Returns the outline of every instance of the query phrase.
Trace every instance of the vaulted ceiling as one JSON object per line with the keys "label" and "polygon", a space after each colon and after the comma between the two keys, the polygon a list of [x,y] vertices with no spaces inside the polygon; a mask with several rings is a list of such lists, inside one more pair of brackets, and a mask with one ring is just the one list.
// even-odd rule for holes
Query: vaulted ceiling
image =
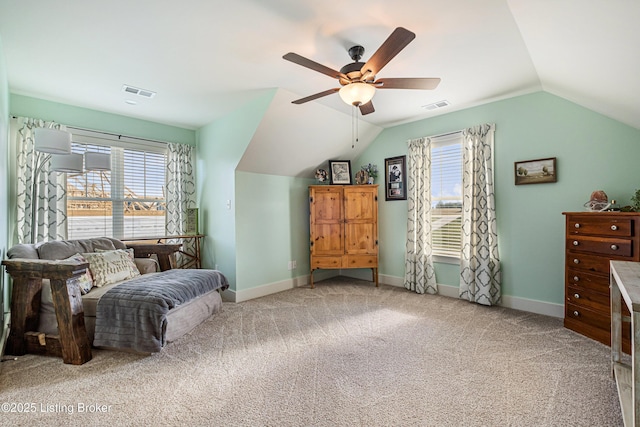
{"label": "vaulted ceiling", "polygon": [[[10,92],[192,129],[211,123],[269,88],[281,88],[284,94],[275,98],[289,108],[291,100],[338,86],[334,79],[282,59],[283,54],[291,51],[337,70],[351,61],[346,50],[357,43],[365,47],[364,62],[399,25],[413,31],[417,37],[378,73],[378,77],[439,77],[443,80],[435,90],[378,90],[374,98],[375,112],[361,118],[376,130],[542,89],[640,129],[640,54],[640,2],[633,0],[388,0],[352,1],[279,0],[187,1],[150,0],[97,2],[29,0],[0,0],[0,34],[7,63]],[[351,109],[335,94],[295,107],[311,121],[319,105],[331,111],[349,126]],[[123,92],[125,84],[157,93],[150,99]],[[430,112],[422,106],[445,100],[451,105]]]}

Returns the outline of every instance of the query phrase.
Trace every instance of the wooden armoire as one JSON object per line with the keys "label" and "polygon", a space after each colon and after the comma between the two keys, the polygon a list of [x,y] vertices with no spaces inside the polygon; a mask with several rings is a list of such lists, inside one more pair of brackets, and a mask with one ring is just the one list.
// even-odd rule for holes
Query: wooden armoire
{"label": "wooden armoire", "polygon": [[310,285],[314,288],[313,277],[314,271],[318,269],[334,269],[371,268],[374,282],[378,287],[378,185],[318,185],[309,187],[310,219]]}

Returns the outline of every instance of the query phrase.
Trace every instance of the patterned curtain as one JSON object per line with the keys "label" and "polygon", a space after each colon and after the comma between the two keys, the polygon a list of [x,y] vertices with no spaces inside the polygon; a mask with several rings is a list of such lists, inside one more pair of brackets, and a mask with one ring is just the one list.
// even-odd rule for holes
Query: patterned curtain
{"label": "patterned curtain", "polygon": [[[195,176],[193,168],[194,154],[194,147],[189,145],[181,144],[173,144],[169,143],[167,147],[166,184],[166,231],[168,236],[177,235],[184,235],[186,228],[187,209],[195,207],[195,194],[196,190],[195,181]],[[187,240],[184,244],[193,244],[192,240]],[[191,251],[195,248],[182,248]],[[178,266],[181,262],[178,256]]]}
{"label": "patterned curtain", "polygon": [[405,259],[405,272],[404,287],[421,294],[426,293],[433,294],[437,293],[437,287],[435,273],[432,260],[431,225],[431,141],[427,138],[414,139],[408,142],[407,177],[407,200],[408,206],[407,237]]}
{"label": "patterned curtain", "polygon": [[493,147],[495,124],[485,124],[467,129],[463,131],[463,213],[462,236],[460,298],[485,305],[493,305],[499,302],[501,295],[501,279],[494,195]]}
{"label": "patterned curtain", "polygon": [[[34,148],[34,132],[37,127],[62,128],[59,124],[31,118],[18,118],[15,142],[17,155],[16,175],[17,203],[17,238],[19,243],[34,243],[38,241],[59,240],[67,239],[66,192],[66,175],[62,173],[50,172],[50,165],[49,156],[45,153],[36,152]],[[33,216],[35,211],[35,229],[32,228]]]}

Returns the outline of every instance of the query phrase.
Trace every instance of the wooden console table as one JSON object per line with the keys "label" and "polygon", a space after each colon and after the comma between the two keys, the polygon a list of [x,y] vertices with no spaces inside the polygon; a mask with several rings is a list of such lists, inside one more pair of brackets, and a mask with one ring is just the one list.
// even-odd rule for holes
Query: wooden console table
{"label": "wooden console table", "polygon": [[164,271],[169,270],[175,267],[174,257],[173,256],[175,252],[179,251],[182,245],[181,244],[143,243],[128,243],[126,247],[134,249],[134,256],[137,258],[147,258],[154,254],[157,256],[160,269],[160,271]]}
{"label": "wooden console table", "polygon": [[170,236],[148,237],[144,237],[133,239],[122,239],[122,241],[129,246],[134,247],[134,245],[145,244],[173,244],[177,241],[181,242],[181,246],[177,251],[180,255],[180,260],[177,265],[174,265],[173,268],[179,268],[183,269],[190,268],[201,268],[201,241],[204,237],[204,235],[198,234],[196,235],[180,235]]}
{"label": "wooden console table", "polygon": [[[18,355],[33,353],[61,357],[66,364],[81,365],[92,359],[92,355],[84,321],[84,313],[80,289],[77,283],[78,277],[84,274],[90,264],[72,261],[56,261],[25,259],[13,259],[1,261],[13,279],[13,285],[11,305],[11,324],[9,337],[7,343],[7,354]],[[58,323],[59,335],[46,335],[37,331],[43,278],[50,279],[53,303]]]}
{"label": "wooden console table", "polygon": [[[622,413],[625,426],[640,426],[640,262],[610,261],[610,268],[611,333],[611,352],[612,374],[616,380]],[[622,351],[622,306],[621,297],[631,314],[630,318],[631,324],[631,365],[621,363]]]}

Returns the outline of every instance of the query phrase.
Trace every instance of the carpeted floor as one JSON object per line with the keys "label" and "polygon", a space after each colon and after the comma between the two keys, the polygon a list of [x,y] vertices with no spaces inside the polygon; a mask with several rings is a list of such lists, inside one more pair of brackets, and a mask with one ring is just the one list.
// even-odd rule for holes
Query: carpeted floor
{"label": "carpeted floor", "polygon": [[610,376],[609,348],[563,328],[562,320],[498,307],[489,308],[450,298],[418,295],[400,288],[382,285],[377,290],[371,283],[341,277],[317,283],[316,289],[299,288],[243,303],[225,303],[223,311],[159,353],[149,356],[95,349],[93,360],[82,366],[64,365],[60,359],[28,355],[1,364],[0,403],[16,403],[12,409],[34,409],[28,413],[1,413],[0,425],[80,425],[327,426],[622,426],[614,380]]}

